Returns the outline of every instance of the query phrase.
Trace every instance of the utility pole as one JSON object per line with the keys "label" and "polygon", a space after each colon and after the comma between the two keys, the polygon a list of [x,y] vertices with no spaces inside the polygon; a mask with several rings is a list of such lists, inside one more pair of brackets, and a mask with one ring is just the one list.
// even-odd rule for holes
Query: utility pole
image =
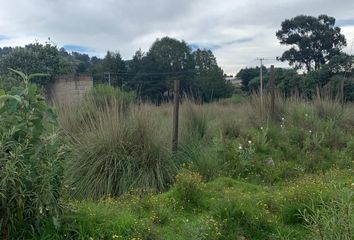
{"label": "utility pole", "polygon": [[180,81],[181,80],[178,79],[174,80],[174,98],[173,119],[173,123],[172,142],[172,152],[176,152],[177,151],[178,143],[178,131],[179,113],[179,102],[180,100],[179,95],[180,85]]}
{"label": "utility pole", "polygon": [[111,73],[109,72],[104,72],[104,78],[103,83],[105,83],[106,78],[107,80],[106,75],[108,78],[108,83],[110,87],[111,83]]}
{"label": "utility pole", "polygon": [[270,88],[271,100],[271,104],[270,109],[271,117],[274,121],[275,117],[275,76],[274,65],[271,65],[270,72]]}
{"label": "utility pole", "polygon": [[263,58],[259,58],[256,60],[260,60],[260,94],[261,104],[261,108],[263,108],[263,68],[262,70],[263,64],[263,60],[266,60]]}

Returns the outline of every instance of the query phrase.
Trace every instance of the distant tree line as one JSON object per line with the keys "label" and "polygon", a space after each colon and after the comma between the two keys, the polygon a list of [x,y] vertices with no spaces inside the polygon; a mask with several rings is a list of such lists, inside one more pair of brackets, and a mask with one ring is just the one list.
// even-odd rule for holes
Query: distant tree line
{"label": "distant tree line", "polygon": [[186,42],[166,37],[155,41],[146,54],[139,49],[130,60],[123,60],[119,52],[108,51],[103,59],[76,52],[69,53],[63,48],[58,49],[55,45],[49,43],[41,44],[37,43],[27,45],[23,47],[10,47],[0,48],[0,88],[8,88],[16,84],[16,79],[7,68],[13,68],[26,73],[47,73],[49,76],[33,79],[36,83],[46,86],[58,75],[67,74],[92,74],[95,83],[108,83],[124,90],[135,91],[140,98],[159,102],[172,96],[171,90],[175,79],[181,80],[181,92],[199,100],[208,102],[217,99],[231,96],[233,90],[232,85],[225,80],[224,72],[218,65],[215,57],[210,50],[202,49],[192,51]]}
{"label": "distant tree line", "polygon": [[[335,18],[324,15],[317,17],[300,15],[288,20],[283,21],[280,30],[275,33],[281,44],[291,46],[291,48],[283,53],[278,59],[282,61],[288,61],[293,68],[289,69],[276,68],[276,75],[277,87],[280,92],[287,96],[298,94],[310,98],[317,94],[318,89],[330,96],[339,96],[343,88],[344,98],[349,101],[354,101],[354,57],[344,53],[341,50],[347,45],[346,40],[339,27],[335,26]],[[242,80],[242,89],[247,93],[258,91],[260,84],[260,67],[241,69],[237,75]],[[269,76],[269,71],[263,66],[263,71],[265,87],[268,88]]]}

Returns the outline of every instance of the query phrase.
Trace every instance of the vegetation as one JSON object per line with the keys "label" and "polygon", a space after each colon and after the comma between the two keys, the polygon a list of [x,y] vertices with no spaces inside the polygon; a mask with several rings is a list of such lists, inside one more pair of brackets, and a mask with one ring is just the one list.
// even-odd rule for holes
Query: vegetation
{"label": "vegetation", "polygon": [[[111,99],[109,105],[105,104],[103,108],[94,101],[88,99],[83,105],[63,108],[59,115],[63,127],[69,138],[69,145],[72,150],[66,166],[67,170],[66,178],[74,189],[73,193],[77,196],[97,199],[106,196],[118,196],[132,189],[150,189],[156,191],[164,190],[173,179],[176,171],[176,166],[171,157],[168,142],[165,137],[168,129],[162,127],[164,122],[159,122],[148,109],[142,109],[137,106],[132,106],[128,111],[121,108],[124,99]],[[77,116],[74,120],[73,116]]]}
{"label": "vegetation", "polygon": [[223,70],[218,66],[214,54],[209,50],[198,50],[193,52],[186,42],[166,37],[155,41],[147,53],[137,51],[131,60],[123,60],[119,52],[108,51],[103,59],[76,52],[69,53],[63,48],[59,49],[49,41],[43,45],[38,43],[16,48],[7,47],[0,50],[0,87],[9,90],[20,81],[7,69],[10,67],[26,73],[40,72],[48,75],[44,78],[34,78],[32,81],[45,87],[59,75],[68,74],[91,74],[95,84],[108,84],[128,91],[132,91],[142,100],[147,100],[159,103],[170,99],[172,95],[170,90],[174,79],[181,79],[181,92],[203,101],[210,101],[232,96],[232,86],[225,81]]}
{"label": "vegetation", "polygon": [[[337,224],[339,229],[348,229],[340,232],[339,239],[349,236],[353,230],[350,218],[332,218],[329,223],[330,210],[337,209],[348,210],[347,216],[351,216],[353,199],[347,195],[352,192],[353,147],[354,113],[352,104],[341,105],[337,100],[319,99],[311,102],[298,98],[283,99],[277,96],[275,121],[269,121],[269,98],[264,96],[264,109],[260,108],[260,96],[254,96],[241,102],[224,102],[199,105],[190,100],[184,99],[181,106],[181,139],[179,151],[173,156],[169,150],[171,118],[171,105],[156,106],[146,103],[139,106],[132,105],[122,114],[117,102],[97,109],[84,119],[86,105],[95,105],[87,101],[78,107],[59,109],[60,123],[66,134],[72,150],[66,164],[67,182],[72,188],[71,197],[78,200],[72,200],[71,211],[67,211],[65,217],[70,224],[57,230],[48,227],[42,236],[54,234],[59,238],[64,235],[70,238],[117,239],[226,239],[250,238],[255,239],[305,239],[318,236],[318,228],[327,224]],[[159,194],[155,192],[167,189],[165,193]],[[325,234],[334,234],[328,230]],[[77,118],[71,119],[77,113]]]}
{"label": "vegetation", "polygon": [[[314,206],[313,201],[317,201],[317,195],[312,194],[312,190],[328,192],[331,196],[345,197],[344,192],[354,191],[350,188],[351,171],[343,172],[333,171],[323,175],[309,176],[291,183],[280,184],[270,188],[265,186],[252,184],[226,177],[216,179],[201,185],[200,178],[194,173],[186,178],[190,182],[178,182],[167,192],[157,195],[149,193],[138,195],[134,193],[126,194],[119,198],[105,198],[95,202],[89,201],[76,201],[71,204],[72,211],[67,213],[66,220],[72,223],[69,227],[63,228],[59,231],[47,228],[43,236],[49,236],[53,239],[62,239],[62,235],[69,239],[188,239],[307,239],[333,239],[331,235],[324,235],[328,238],[319,238],[317,230],[307,223],[311,211],[315,211],[318,217],[322,219],[328,218],[333,219],[329,224],[336,223],[335,229],[346,229],[337,233],[337,239],[351,239],[353,226],[346,218],[334,218],[322,209],[332,209],[333,203],[331,199]],[[353,201],[346,198],[343,207],[348,207]],[[352,208],[348,208],[347,216],[353,216]],[[326,228],[325,231],[331,232],[332,228]],[[189,194],[181,197],[181,192]],[[307,209],[306,216],[301,215]],[[190,197],[198,202],[191,201]],[[316,223],[311,220],[311,225]],[[337,185],[334,189],[332,184]],[[339,212],[335,215],[339,217]]]}
{"label": "vegetation", "polygon": [[[109,52],[103,60],[61,50],[50,44],[0,49],[0,63],[1,67],[16,65],[23,71],[37,70],[49,73],[28,75],[14,70],[9,75],[3,70],[1,86],[7,89],[0,91],[0,227],[2,239],[266,239],[354,239],[353,207],[354,103],[338,100],[339,91],[349,101],[352,96],[350,79],[353,75],[352,57],[339,52],[343,42],[338,28],[334,28],[334,19],[326,16],[316,18],[301,16],[284,22],[281,37],[286,38],[294,23],[296,31],[303,31],[303,21],[324,33],[336,33],[333,49],[321,49],[305,59],[296,59],[293,63],[306,65],[308,72],[302,76],[292,69],[276,69],[278,93],[273,108],[267,91],[268,71],[264,69],[265,92],[261,99],[257,93],[249,93],[258,89],[258,69],[243,69],[239,74],[243,81],[243,90],[249,92],[248,96],[235,95],[231,98],[210,102],[231,95],[231,87],[225,82],[224,75],[211,51],[205,50],[192,51],[185,42],[166,37],[157,40],[146,54],[138,51],[129,63],[123,61],[118,53]],[[39,87],[29,82],[46,84],[59,73],[84,73],[89,71],[98,78],[106,71],[116,71],[117,80],[109,76],[110,86],[98,84],[77,103],[54,105],[59,117],[46,104]],[[181,78],[182,91],[187,94],[180,102],[180,139],[177,151],[171,151],[172,104],[168,100],[172,97],[170,82]],[[322,36],[310,28],[311,34],[289,36],[305,42],[308,35],[314,34],[321,46]],[[30,65],[20,59],[28,56]],[[39,52],[45,56],[38,57]]]}
{"label": "vegetation", "polygon": [[47,106],[37,87],[28,82],[32,79],[41,75],[27,75],[17,72],[22,78],[22,85],[13,89],[7,93],[0,91],[0,171],[0,227],[2,239],[21,239],[36,235],[42,231],[44,225],[48,226],[59,227],[62,209],[60,201],[61,187],[63,172],[62,163],[64,158],[65,148],[58,134],[55,115]]}
{"label": "vegetation", "polygon": [[317,70],[334,56],[339,54],[342,48],[346,46],[345,36],[340,33],[341,29],[335,25],[335,18],[325,15],[321,15],[317,17],[300,15],[289,20],[285,20],[281,25],[282,28],[276,33],[277,38],[279,39],[281,44],[288,45],[295,45],[294,47],[284,52],[280,60],[284,61],[288,60],[290,65],[294,65],[297,68],[305,67],[307,71]]}

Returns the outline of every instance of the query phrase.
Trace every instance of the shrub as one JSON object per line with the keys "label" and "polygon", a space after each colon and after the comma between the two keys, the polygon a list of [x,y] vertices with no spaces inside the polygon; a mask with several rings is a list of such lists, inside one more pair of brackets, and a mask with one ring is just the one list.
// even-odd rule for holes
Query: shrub
{"label": "shrub", "polygon": [[62,180],[62,166],[64,147],[58,136],[55,114],[48,108],[44,99],[35,85],[31,85],[29,81],[34,75],[27,76],[22,73],[16,72],[22,77],[24,82],[23,86],[14,88],[6,95],[0,91],[0,210],[0,226],[2,239],[12,238],[17,239],[25,238],[29,234],[37,234],[48,220],[54,225],[58,226],[61,207],[59,200]]}
{"label": "shrub", "polygon": [[204,202],[203,198],[204,194],[203,192],[204,184],[202,181],[202,177],[197,173],[193,172],[186,172],[188,171],[177,174],[176,178],[176,182],[174,188],[174,196],[179,203],[180,203],[183,208],[190,209],[195,209],[203,206]]}
{"label": "shrub", "polygon": [[214,218],[221,224],[220,231],[221,233],[219,239],[270,239],[269,236],[276,231],[273,226],[269,223],[265,212],[247,203],[243,203],[238,200],[226,200],[220,202],[216,207],[213,214]]}

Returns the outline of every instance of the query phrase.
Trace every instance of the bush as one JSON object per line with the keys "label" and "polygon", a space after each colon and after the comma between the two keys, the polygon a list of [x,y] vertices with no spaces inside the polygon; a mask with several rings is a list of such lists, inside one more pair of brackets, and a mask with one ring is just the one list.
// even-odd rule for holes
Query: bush
{"label": "bush", "polygon": [[221,233],[219,239],[269,239],[270,234],[274,233],[275,231],[274,227],[269,223],[265,212],[261,211],[261,209],[254,207],[247,203],[243,203],[237,200],[229,200],[220,202],[214,211],[213,215],[216,220],[220,222],[221,227],[220,228]]}
{"label": "bush", "polygon": [[59,200],[62,180],[62,166],[64,147],[58,136],[55,116],[51,109],[46,106],[46,102],[35,85],[28,84],[31,77],[39,75],[26,76],[22,73],[18,72],[23,78],[24,86],[14,88],[6,95],[0,91],[0,201],[0,226],[2,239],[12,238],[17,239],[25,238],[30,234],[38,234],[45,223],[50,222],[58,227],[61,208]]}
{"label": "bush", "polygon": [[10,91],[12,87],[20,85],[21,81],[21,79],[16,76],[12,76],[15,74],[11,73],[8,73],[10,74],[2,75],[0,77],[0,89],[2,89],[6,91]]}
{"label": "bush", "polygon": [[176,182],[174,188],[174,195],[176,199],[181,205],[183,208],[190,209],[196,209],[203,206],[204,202],[203,198],[204,194],[203,192],[204,184],[202,181],[202,177],[197,173],[191,172],[182,172],[176,175]]}

